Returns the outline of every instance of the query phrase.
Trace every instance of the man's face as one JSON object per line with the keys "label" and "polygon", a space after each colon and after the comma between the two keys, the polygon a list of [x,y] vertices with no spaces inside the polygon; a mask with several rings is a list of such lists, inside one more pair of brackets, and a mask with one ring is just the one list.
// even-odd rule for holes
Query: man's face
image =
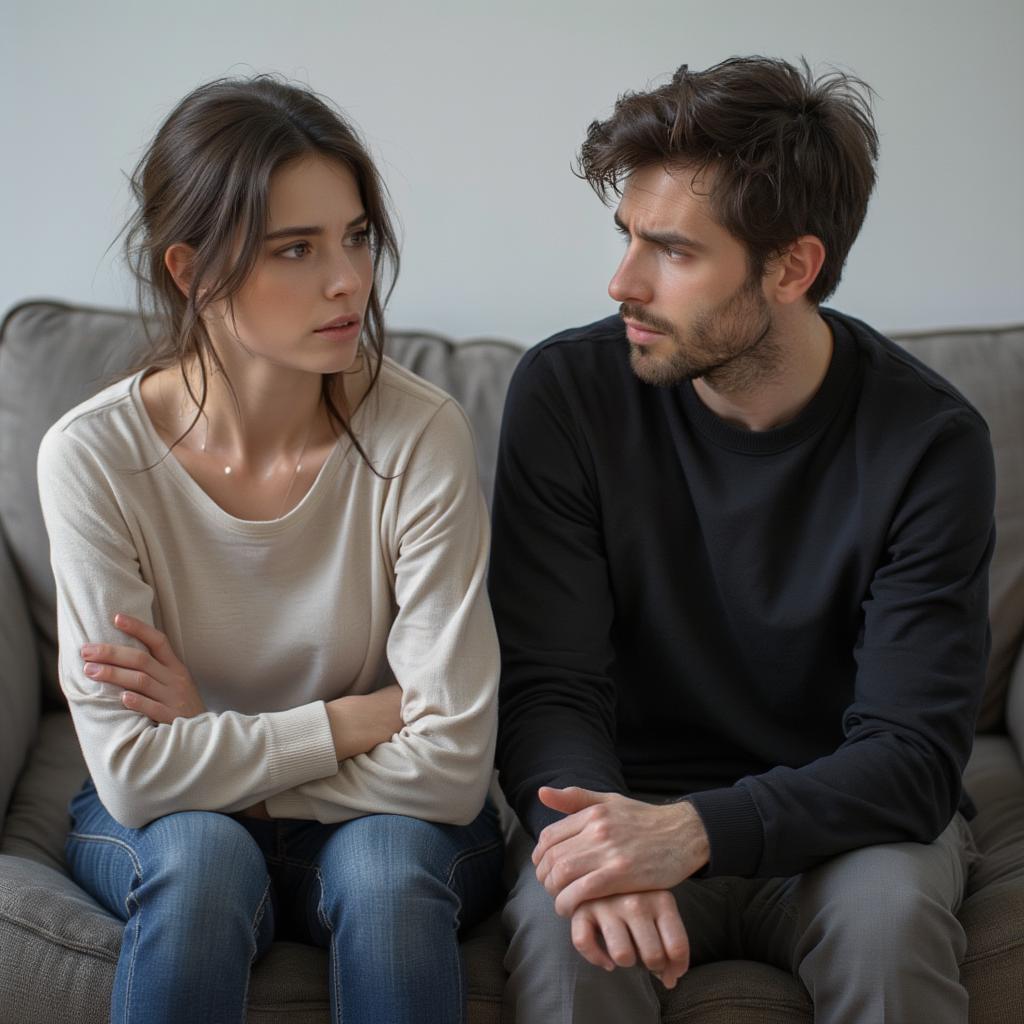
{"label": "man's face", "polygon": [[745,246],[713,219],[707,198],[699,193],[707,190],[706,179],[697,178],[698,194],[691,187],[692,171],[651,165],[637,169],[628,179],[615,218],[628,247],[607,291],[619,303],[630,344],[632,369],[641,380],[655,385],[672,385],[689,378],[733,376],[748,359],[772,331],[771,311],[758,278],[750,276]]}

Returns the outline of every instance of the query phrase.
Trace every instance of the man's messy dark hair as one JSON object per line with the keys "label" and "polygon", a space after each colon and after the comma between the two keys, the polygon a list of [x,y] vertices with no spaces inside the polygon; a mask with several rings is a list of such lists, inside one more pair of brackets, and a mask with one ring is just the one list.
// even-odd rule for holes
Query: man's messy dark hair
{"label": "man's messy dark hair", "polygon": [[719,223],[746,245],[752,274],[760,277],[769,261],[802,235],[815,235],[826,249],[824,264],[806,296],[818,305],[837,288],[848,252],[862,225],[874,181],[879,142],[870,107],[871,89],[860,79],[836,70],[815,79],[805,59],[798,68],[782,60],[756,56],[731,58],[704,71],[691,72],[685,63],[668,84],[650,92],[622,94],[608,120],[592,122],[579,154],[577,171],[607,203],[620,196],[623,183],[635,169],[656,164],[691,174],[691,182],[706,181],[712,212]]}

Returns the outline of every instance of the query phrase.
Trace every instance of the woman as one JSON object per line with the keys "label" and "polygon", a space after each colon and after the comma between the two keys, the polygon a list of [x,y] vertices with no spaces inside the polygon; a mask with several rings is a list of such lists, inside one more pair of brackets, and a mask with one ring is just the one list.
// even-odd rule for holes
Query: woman
{"label": "woman", "polygon": [[485,588],[487,527],[467,418],[445,394],[382,357],[386,271],[399,261],[383,186],[364,146],[340,116],[308,90],[259,77],[212,82],[187,95],[161,126],[132,179],[139,205],[126,239],[142,291],[157,309],[159,345],[146,365],[64,416],[43,439],[39,459],[40,488],[57,586],[61,677],[91,777],[74,801],[67,857],[75,880],[126,924],[111,1003],[113,1021],[243,1021],[250,969],[276,935],[329,947],[331,1010],[336,1021],[458,1021],[465,1013],[457,931],[493,909],[502,851],[494,808],[484,802],[493,758],[498,654]]}

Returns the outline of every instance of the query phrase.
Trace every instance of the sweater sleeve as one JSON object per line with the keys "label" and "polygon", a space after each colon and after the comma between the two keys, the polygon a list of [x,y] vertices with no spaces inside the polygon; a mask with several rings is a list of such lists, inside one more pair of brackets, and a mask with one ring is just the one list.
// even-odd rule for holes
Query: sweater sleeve
{"label": "sweater sleeve", "polygon": [[542,805],[537,797],[538,787],[577,785],[600,791],[627,791],[615,743],[616,688],[610,674],[614,656],[611,640],[614,611],[595,483],[584,437],[568,406],[565,392],[541,351],[526,355],[513,377],[506,402],[497,467],[493,514],[494,535],[490,583],[502,652],[498,762],[501,785],[513,809],[533,836],[560,815]]}
{"label": "sweater sleeve", "polygon": [[862,605],[862,630],[853,653],[857,665],[853,699],[843,718],[843,743],[832,753],[802,767],[780,766],[727,787],[689,796],[703,819],[712,845],[708,875],[789,876],[847,850],[894,841],[932,842],[950,821],[962,797],[961,777],[972,747],[975,720],[983,691],[988,650],[988,569],[993,547],[994,464],[987,431],[977,415],[966,413],[954,417],[921,457],[892,516],[885,551]]}
{"label": "sweater sleeve", "polygon": [[326,709],[321,701],[283,711],[249,716],[229,711],[176,719],[172,724],[156,724],[121,704],[121,688],[93,681],[84,674],[80,648],[85,641],[142,646],[112,626],[113,615],[119,611],[154,625],[153,590],[142,577],[137,549],[118,493],[117,471],[104,466],[91,449],[58,424],[43,437],[38,459],[39,488],[56,586],[59,652],[58,671],[88,768],[104,806],[124,826],[136,829],[165,814],[187,810],[237,811],[300,783],[335,773],[337,766]]}
{"label": "sweater sleeve", "polygon": [[301,785],[266,801],[271,816],[337,822],[376,812],[399,814],[461,825],[472,821],[482,808],[493,770],[499,664],[497,642],[486,586],[489,533],[486,508],[478,483],[474,445],[467,417],[453,401],[441,405],[421,434],[403,470],[393,480],[384,508],[381,544],[393,572],[395,615],[387,640],[387,659],[402,692],[403,730],[368,752],[343,761],[331,776]]}

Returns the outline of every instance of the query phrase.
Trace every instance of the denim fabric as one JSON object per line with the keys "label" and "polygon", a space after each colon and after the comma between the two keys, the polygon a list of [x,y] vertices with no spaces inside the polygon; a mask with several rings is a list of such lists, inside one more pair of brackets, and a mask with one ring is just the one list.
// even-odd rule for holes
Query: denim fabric
{"label": "denim fabric", "polygon": [[334,1022],[462,1022],[465,1018],[465,983],[457,934],[493,910],[500,898],[502,847],[496,812],[490,802],[474,822],[463,828],[394,815],[372,815],[334,826],[302,821],[261,821],[202,811],[171,814],[136,830],[122,827],[106,811],[89,781],[71,803],[73,824],[66,855],[75,880],[125,925],[111,1005],[112,1022],[232,1024],[244,1022],[250,967],[276,937],[323,946],[330,952],[329,988]]}

